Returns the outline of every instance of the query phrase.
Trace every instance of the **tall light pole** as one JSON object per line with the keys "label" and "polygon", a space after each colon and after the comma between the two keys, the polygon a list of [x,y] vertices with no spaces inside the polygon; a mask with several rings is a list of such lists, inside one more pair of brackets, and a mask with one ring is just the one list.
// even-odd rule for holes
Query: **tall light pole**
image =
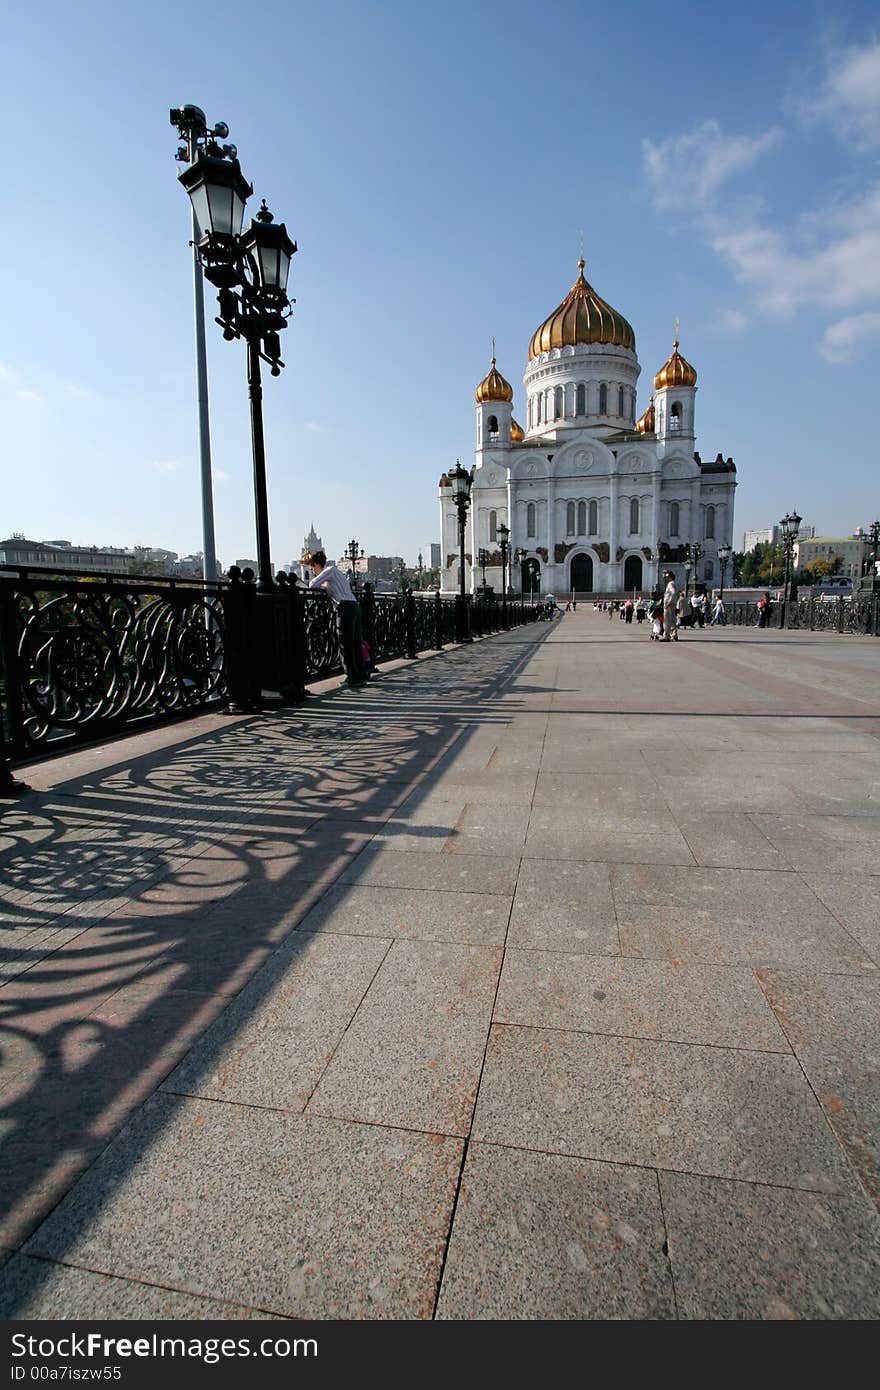
{"label": "tall light pole", "polygon": [[693,566],[693,562],[689,559],[684,561],[683,567],[685,575],[685,598],[688,598],[690,576]]}
{"label": "tall light pole", "polygon": [[218,289],[219,322],[225,340],[244,339],[247,345],[247,374],[250,403],[258,567],[258,592],[274,592],[270,553],[262,398],[261,361],[267,363],[274,377],[282,370],[280,335],[293,308],[286,291],[290,262],[297,249],[283,224],[277,224],[263,199],[260,210],[246,232],[242,233],[245,203],[254,190],[243,176],[234,146],[220,146],[212,136],[196,148],[194,162],[181,171],[179,178],[191,200],[198,234],[197,253],[206,277]]}
{"label": "tall light pole", "polygon": [[350,573],[351,587],[356,593],[357,579],[357,569],[358,561],[364,559],[364,550],[355,539],[351,539],[348,544],[344,553],[344,558],[350,563]]}
{"label": "tall light pole", "polygon": [[[208,391],[203,277],[197,247],[201,234],[193,207],[191,214],[197,394],[199,433],[203,547],[203,576],[206,581],[215,581],[218,576],[215,542],[212,471]],[[177,150],[176,160],[193,165],[197,151],[211,138],[225,140],[229,132],[226,123],[220,122],[209,130],[204,112],[198,106],[186,105],[170,111],[170,120],[183,143]],[[228,145],[221,147],[234,154],[235,146]]]}
{"label": "tall light pole", "polygon": [[793,553],[795,544],[797,540],[802,517],[794,511],[781,519],[781,523],[785,556],[785,566],[783,596],[783,608],[780,626],[784,628],[787,622],[788,606],[791,596],[791,582]]}
{"label": "tall light pole", "polygon": [[472,640],[469,629],[469,613],[467,605],[465,575],[465,531],[473,479],[469,470],[462,467],[458,459],[454,470],[450,470],[449,477],[452,489],[452,499],[457,511],[459,538],[459,641],[466,642]]}
{"label": "tall light pole", "polygon": [[506,629],[507,607],[507,569],[510,528],[504,523],[499,523],[496,529],[501,556],[502,592],[502,623]]}
{"label": "tall light pole", "polygon": [[723,602],[724,587],[726,568],[732,553],[731,547],[725,543],[718,547],[717,554],[720,566],[721,573],[720,598]]}

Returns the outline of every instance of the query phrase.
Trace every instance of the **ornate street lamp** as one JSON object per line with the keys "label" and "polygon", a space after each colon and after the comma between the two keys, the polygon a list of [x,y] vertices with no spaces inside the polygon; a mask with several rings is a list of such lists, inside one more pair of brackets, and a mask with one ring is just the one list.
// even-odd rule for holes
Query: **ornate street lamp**
{"label": "ornate street lamp", "polygon": [[783,607],[780,627],[786,627],[788,604],[792,596],[792,586],[791,582],[793,555],[794,547],[797,540],[802,517],[794,511],[781,519],[782,535],[785,557],[785,565],[783,595]]}
{"label": "ornate street lamp", "polygon": [[693,566],[694,582],[694,590],[699,580],[699,562],[704,553],[704,547],[698,542],[687,545],[687,556],[691,561]]}
{"label": "ornate street lamp", "polygon": [[[194,205],[191,210],[196,361],[202,513],[203,549],[203,575],[206,581],[213,582],[219,577],[216,557],[212,477],[203,278],[197,244],[202,234]],[[225,140],[230,132],[223,121],[209,129],[205,113],[197,106],[189,104],[170,110],[170,122],[175,127],[182,142],[176,153],[177,160],[193,165],[208,141]],[[234,156],[235,148],[232,144],[219,147]]]}
{"label": "ornate street lamp", "polygon": [[358,561],[364,559],[364,550],[355,539],[351,539],[346,548],[344,554],[344,558],[349,562],[350,568],[350,581],[352,589],[357,592],[357,567]]}
{"label": "ornate street lamp", "polygon": [[718,546],[717,553],[721,573],[720,594],[721,601],[723,601],[724,587],[726,568],[732,553],[732,548],[725,543]]}
{"label": "ornate street lamp", "polygon": [[482,571],[482,588],[486,589],[486,579],[485,575],[486,567],[489,564],[491,557],[489,553],[485,548],[481,548],[478,553],[478,562]]}
{"label": "ornate street lamp", "polygon": [[469,506],[473,479],[471,472],[462,466],[457,458],[455,469],[451,470],[448,475],[451,486],[453,503],[456,507],[458,520],[460,569],[459,578],[459,641],[470,641],[469,622],[469,614],[467,605],[465,579],[465,535],[467,514]]}
{"label": "ornate street lamp", "polygon": [[878,550],[880,550],[880,521],[875,520],[870,526],[862,538],[865,550],[861,567],[861,579],[870,578],[873,584],[878,578]]}
{"label": "ornate street lamp", "polygon": [[501,556],[502,598],[502,618],[503,624],[506,628],[507,604],[507,571],[510,528],[503,522],[498,524],[496,530]]}
{"label": "ornate street lamp", "polygon": [[693,562],[689,559],[684,561],[683,567],[685,575],[685,599],[688,596],[690,575],[693,567]]}
{"label": "ornate street lamp", "polygon": [[420,592],[423,588],[423,577],[424,569],[422,552],[418,552],[417,565],[419,588]]}
{"label": "ornate street lamp", "polygon": [[196,247],[206,278],[217,287],[220,312],[217,320],[227,341],[242,337],[247,342],[247,369],[251,414],[258,566],[258,591],[269,592],[275,588],[271,568],[260,362],[266,361],[274,377],[282,369],[280,335],[293,308],[286,291],[290,262],[297,249],[283,223],[276,224],[264,200],[249,229],[242,235],[244,207],[253,189],[242,174],[234,146],[221,146],[212,138],[195,151],[195,159],[178,177],[189,195],[198,232]]}

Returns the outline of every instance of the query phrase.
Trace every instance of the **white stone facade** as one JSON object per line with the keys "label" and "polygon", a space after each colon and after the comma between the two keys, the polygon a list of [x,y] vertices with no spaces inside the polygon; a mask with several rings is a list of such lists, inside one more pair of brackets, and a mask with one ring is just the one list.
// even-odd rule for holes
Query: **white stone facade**
{"label": "white stone facade", "polygon": [[[564,597],[652,591],[666,568],[683,580],[683,546],[699,543],[703,550],[694,579],[708,587],[721,579],[716,550],[722,542],[732,546],[736,473],[732,459],[703,463],[695,450],[695,385],[663,385],[654,395],[656,434],[636,429],[636,389],[640,368],[634,349],[607,343],[574,343],[532,357],[525,370],[524,438],[511,440],[513,404],[501,399],[477,401],[474,476],[465,547],[466,587],[470,592],[483,580],[477,557],[481,549],[490,552],[486,581],[501,593],[500,553],[496,528],[502,521],[510,527],[510,553],[521,558],[511,566],[510,587],[515,592],[532,587]],[[444,476],[440,488],[443,590],[456,591],[459,583],[458,517]],[[659,560],[658,542],[680,558]]]}

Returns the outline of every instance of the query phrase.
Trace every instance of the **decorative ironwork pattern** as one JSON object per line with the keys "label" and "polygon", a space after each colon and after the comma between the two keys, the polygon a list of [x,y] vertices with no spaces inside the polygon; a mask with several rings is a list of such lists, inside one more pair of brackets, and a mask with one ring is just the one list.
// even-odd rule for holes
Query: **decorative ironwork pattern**
{"label": "decorative ironwork pattern", "polygon": [[223,661],[223,615],[219,586],[185,585],[162,580],[120,581],[30,575],[12,580],[2,576],[3,661],[13,749],[18,755],[85,738],[95,738],[141,720],[194,712],[222,699],[225,692]]}
{"label": "decorative ironwork pattern", "polygon": [[415,645],[417,651],[429,650],[435,646],[437,622],[435,601],[417,597],[415,601]]}
{"label": "decorative ironwork pattern", "polygon": [[305,664],[307,679],[321,679],[342,671],[343,665],[335,607],[330,597],[319,591],[304,592]]}
{"label": "decorative ironwork pattern", "polygon": [[405,656],[407,651],[406,628],[406,610],[404,596],[377,596],[374,601],[373,623],[374,641],[374,659],[379,662]]}
{"label": "decorative ironwork pattern", "polygon": [[[856,635],[880,635],[880,617],[877,597],[860,600],[843,597],[828,599],[796,599],[784,605],[781,601],[772,603],[768,626],[778,628],[784,625],[787,630],[834,632]],[[733,602],[725,599],[727,625],[757,626],[757,606],[755,602]]]}

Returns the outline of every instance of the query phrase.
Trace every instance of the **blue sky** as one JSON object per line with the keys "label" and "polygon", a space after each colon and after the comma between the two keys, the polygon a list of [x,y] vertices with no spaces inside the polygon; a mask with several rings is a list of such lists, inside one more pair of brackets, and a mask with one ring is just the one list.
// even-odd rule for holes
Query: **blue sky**
{"label": "blue sky", "polygon": [[[472,460],[474,386],[487,370],[494,334],[499,366],[515,387],[515,415],[524,420],[521,379],[530,335],[574,282],[581,228],[590,283],[634,324],[641,367],[640,411],[680,318],[682,352],[698,369],[697,446],[705,457],[734,455],[739,471],[735,532],[769,524],[793,507],[825,533],[845,534],[880,512],[874,413],[880,325],[880,26],[875,5],[802,3],[678,4],[528,4],[266,3],[249,11],[221,0],[198,12],[161,1],[7,4],[0,38],[6,159],[1,191],[7,246],[0,326],[0,532],[87,543],[201,549],[187,198],[177,183],[169,107],[192,101],[228,124],[246,175],[299,242],[290,284],[298,305],[284,339],[285,373],[265,383],[272,559],[290,561],[311,521],[337,554],[353,534],[370,553],[401,553],[409,560],[438,532],[436,481],[457,456]],[[255,552],[249,426],[243,345],[226,343],[208,321],[218,557],[225,564]]]}

